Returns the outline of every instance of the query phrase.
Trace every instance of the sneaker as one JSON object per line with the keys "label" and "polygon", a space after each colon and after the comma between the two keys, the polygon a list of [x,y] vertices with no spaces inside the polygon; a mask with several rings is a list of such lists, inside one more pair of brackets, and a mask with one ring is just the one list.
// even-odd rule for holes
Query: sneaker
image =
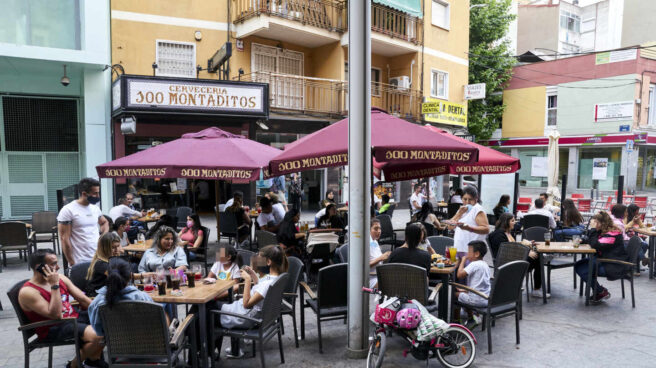
{"label": "sneaker", "polygon": [[598,302],[599,302],[610,299],[611,296],[607,289],[604,289],[596,295],[593,299],[593,301]]}
{"label": "sneaker", "polygon": [[[535,298],[542,298],[543,296],[542,290],[541,289],[537,289],[532,291],[531,296]],[[551,297],[550,293],[546,293],[546,297],[549,298]]]}
{"label": "sneaker", "polygon": [[234,355],[233,356],[231,347],[227,347],[225,350],[226,353],[226,357],[229,359],[240,359],[244,357],[244,353],[242,349],[240,347],[238,354],[239,355]]}
{"label": "sneaker", "polygon": [[472,330],[478,326],[482,323],[482,317],[477,315],[473,315],[465,324],[466,327],[470,330]]}

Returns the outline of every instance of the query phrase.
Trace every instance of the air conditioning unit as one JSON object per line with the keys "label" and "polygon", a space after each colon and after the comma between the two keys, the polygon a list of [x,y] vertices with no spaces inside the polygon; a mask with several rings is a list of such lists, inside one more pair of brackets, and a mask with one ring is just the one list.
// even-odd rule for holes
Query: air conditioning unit
{"label": "air conditioning unit", "polygon": [[410,87],[410,78],[407,76],[398,76],[396,77],[391,77],[389,80],[389,84],[397,89],[409,89]]}

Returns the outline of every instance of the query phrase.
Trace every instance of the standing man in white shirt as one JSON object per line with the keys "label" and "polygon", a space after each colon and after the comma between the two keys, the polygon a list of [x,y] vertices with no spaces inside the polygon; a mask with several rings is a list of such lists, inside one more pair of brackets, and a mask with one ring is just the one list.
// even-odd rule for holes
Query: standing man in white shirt
{"label": "standing man in white shirt", "polygon": [[425,196],[421,193],[422,189],[422,185],[417,183],[414,187],[414,191],[410,198],[411,212],[412,216],[420,211],[424,201]]}
{"label": "standing man in white shirt", "polygon": [[58,230],[63,253],[70,266],[83,262],[91,261],[96,251],[98,240],[100,235],[99,231],[104,234],[109,230],[109,224],[97,205],[100,201],[100,184],[98,180],[91,178],[83,178],[78,185],[78,189],[80,193],[80,198],[64,206],[58,215]]}

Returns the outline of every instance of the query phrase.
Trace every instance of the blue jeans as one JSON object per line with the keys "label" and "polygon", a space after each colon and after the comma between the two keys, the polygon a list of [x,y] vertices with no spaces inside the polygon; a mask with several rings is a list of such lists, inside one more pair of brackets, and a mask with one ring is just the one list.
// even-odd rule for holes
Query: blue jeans
{"label": "blue jeans", "polygon": [[[590,258],[584,258],[584,259],[577,261],[574,267],[576,272],[583,281],[587,284],[589,271],[588,267]],[[592,293],[594,294],[595,290],[600,293],[603,288],[597,281],[598,276],[606,276],[605,268],[604,268],[603,264],[599,264],[598,271],[597,275],[593,275],[593,286],[592,284],[593,289]]]}
{"label": "blue jeans", "polygon": [[581,235],[584,233],[584,229],[586,229],[582,226],[578,226],[576,227],[566,228],[554,230],[554,240],[557,241],[564,241],[566,237],[570,237],[574,235]]}

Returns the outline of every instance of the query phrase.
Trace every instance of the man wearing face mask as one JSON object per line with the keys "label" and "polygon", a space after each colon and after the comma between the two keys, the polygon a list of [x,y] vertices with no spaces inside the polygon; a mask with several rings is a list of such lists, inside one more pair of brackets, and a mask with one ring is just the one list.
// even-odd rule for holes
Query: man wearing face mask
{"label": "man wearing face mask", "polygon": [[99,181],[92,178],[84,178],[78,183],[78,188],[80,192],[80,198],[64,206],[58,215],[58,230],[63,253],[70,267],[77,263],[91,261],[95,253],[100,233],[104,234],[109,230],[109,226],[108,222],[97,205],[100,201],[100,185]]}

